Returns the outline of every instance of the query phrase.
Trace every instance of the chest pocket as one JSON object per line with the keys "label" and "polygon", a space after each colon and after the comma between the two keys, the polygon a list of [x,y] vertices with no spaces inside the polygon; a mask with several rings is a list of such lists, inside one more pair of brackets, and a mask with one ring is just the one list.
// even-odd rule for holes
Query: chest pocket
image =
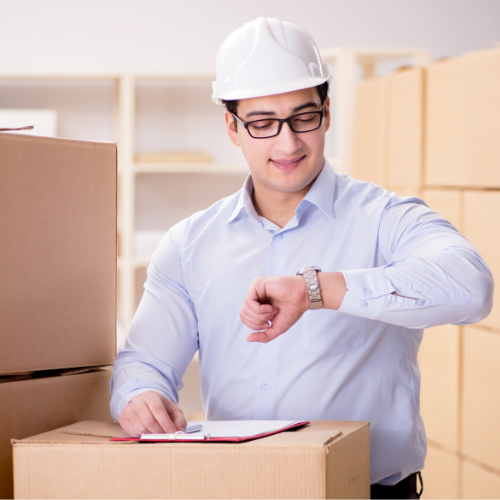
{"label": "chest pocket", "polygon": [[325,355],[331,356],[343,353],[360,347],[364,345],[366,341],[366,332],[368,319],[341,313],[334,310],[321,309],[308,311],[301,317],[301,347],[309,351]]}

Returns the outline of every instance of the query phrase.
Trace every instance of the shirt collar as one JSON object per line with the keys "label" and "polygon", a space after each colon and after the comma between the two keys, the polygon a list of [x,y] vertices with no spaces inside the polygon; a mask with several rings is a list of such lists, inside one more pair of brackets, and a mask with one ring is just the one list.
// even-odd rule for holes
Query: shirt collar
{"label": "shirt collar", "polygon": [[240,214],[244,209],[248,215],[257,221],[258,221],[259,217],[254,207],[252,200],[253,188],[254,190],[253,180],[251,174],[248,174],[243,187],[240,192],[237,203],[232,213],[227,222],[230,223],[239,217]]}
{"label": "shirt collar", "polygon": [[333,218],[333,208],[335,192],[335,183],[336,185],[335,172],[326,158],[325,159],[324,167],[307,193],[296,209],[296,215],[298,219],[307,206],[311,204],[316,206],[320,209],[331,219]]}
{"label": "shirt collar", "polygon": [[[335,172],[325,157],[324,167],[307,193],[296,209],[296,215],[298,219],[307,206],[311,204],[316,206],[322,210],[329,218],[333,218],[333,203],[335,191]],[[255,209],[252,201],[252,197],[254,186],[251,174],[248,174],[243,187],[240,192],[237,203],[227,222],[230,223],[238,218],[243,210],[254,220],[259,221],[259,217]]]}

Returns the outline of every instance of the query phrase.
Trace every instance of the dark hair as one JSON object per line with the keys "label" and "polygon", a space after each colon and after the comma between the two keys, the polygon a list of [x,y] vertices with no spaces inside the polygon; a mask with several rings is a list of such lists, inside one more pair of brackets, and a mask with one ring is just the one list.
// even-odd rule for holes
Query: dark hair
{"label": "dark hair", "polygon": [[[327,81],[320,85],[315,87],[319,94],[321,105],[323,105],[325,101],[329,91],[329,82]],[[237,116],[237,108],[240,100],[222,100],[222,101],[226,108],[229,113],[233,113]],[[235,129],[237,132],[237,122],[235,119],[234,124]]]}

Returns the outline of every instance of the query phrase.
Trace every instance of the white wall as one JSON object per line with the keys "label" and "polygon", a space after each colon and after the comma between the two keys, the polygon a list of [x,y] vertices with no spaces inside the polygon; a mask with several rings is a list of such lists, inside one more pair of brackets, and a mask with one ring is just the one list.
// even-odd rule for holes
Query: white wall
{"label": "white wall", "polygon": [[459,54],[465,51],[489,47],[500,40],[500,0],[84,0],[0,0],[0,72],[92,72],[96,71],[171,72],[213,71],[216,53],[221,43],[230,32],[258,16],[277,17],[300,25],[312,35],[320,48],[338,45],[375,45],[424,46],[429,48],[434,58]]}

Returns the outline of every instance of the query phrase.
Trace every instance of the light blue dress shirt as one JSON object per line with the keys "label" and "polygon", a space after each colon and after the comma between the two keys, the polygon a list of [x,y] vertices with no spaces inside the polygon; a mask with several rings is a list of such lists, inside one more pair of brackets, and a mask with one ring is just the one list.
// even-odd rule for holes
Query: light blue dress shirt
{"label": "light blue dress shirt", "polygon": [[[152,388],[177,403],[183,376],[195,353],[199,349],[202,399],[208,420],[257,419],[355,420],[371,422],[371,483],[393,484],[425,466],[426,436],[420,413],[420,377],[417,355],[424,328],[450,323],[467,324],[480,321],[492,308],[493,278],[477,249],[450,224],[416,197],[400,198],[378,186],[335,173],[326,160],[324,168],[286,226],[282,229],[257,214],[251,200],[253,185],[250,174],[241,190],[170,228],[152,257],[143,297],[134,318],[123,350],[117,356],[111,384],[111,411],[115,421],[132,397]],[[300,268],[317,264],[325,272],[342,271],[349,289],[338,311],[323,309],[306,312],[289,331],[267,344],[250,343],[245,339],[251,330],[242,323],[238,314],[251,282],[257,276],[294,276]]]}

